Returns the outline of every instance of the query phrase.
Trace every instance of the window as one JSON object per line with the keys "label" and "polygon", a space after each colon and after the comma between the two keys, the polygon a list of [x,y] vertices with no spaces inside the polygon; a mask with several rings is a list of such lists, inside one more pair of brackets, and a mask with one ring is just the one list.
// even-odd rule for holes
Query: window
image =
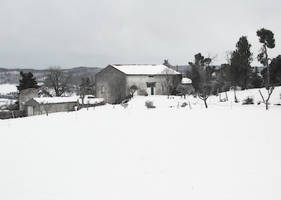
{"label": "window", "polygon": [[157,82],[147,82],[146,85],[147,83],[147,87],[155,87],[156,83]]}

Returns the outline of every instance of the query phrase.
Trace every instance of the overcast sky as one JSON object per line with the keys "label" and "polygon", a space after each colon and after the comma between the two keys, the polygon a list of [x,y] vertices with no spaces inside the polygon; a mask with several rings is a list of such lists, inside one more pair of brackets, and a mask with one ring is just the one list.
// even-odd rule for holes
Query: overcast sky
{"label": "overcast sky", "polygon": [[113,63],[131,64],[160,63],[167,57],[172,64],[186,64],[193,59],[194,54],[201,52],[206,55],[217,56],[215,64],[225,63],[226,52],[234,49],[240,36],[246,35],[253,46],[252,50],[256,58],[260,45],[256,36],[256,30],[263,27],[272,30],[275,34],[276,48],[270,51],[270,55],[275,56],[281,53],[281,0],[275,0],[154,0],[0,0],[0,67],[21,67],[46,68],[52,66],[70,67],[81,66],[93,66],[104,67],[108,64]]}

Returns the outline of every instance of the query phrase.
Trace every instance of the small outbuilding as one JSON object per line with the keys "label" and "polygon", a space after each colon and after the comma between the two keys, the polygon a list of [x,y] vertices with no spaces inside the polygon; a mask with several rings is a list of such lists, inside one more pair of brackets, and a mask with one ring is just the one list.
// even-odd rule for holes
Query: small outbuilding
{"label": "small outbuilding", "polygon": [[176,71],[164,65],[108,65],[108,66],[95,75],[96,93],[96,98],[103,98],[106,103],[116,103],[120,102],[130,95],[166,95],[170,93],[172,88],[176,88],[181,81],[182,75]]}
{"label": "small outbuilding", "polygon": [[76,108],[78,104],[78,98],[80,97],[43,97],[41,98],[33,98],[26,102],[25,102],[24,106],[27,114],[27,116],[46,114],[58,112],[65,112],[74,111]]}
{"label": "small outbuilding", "polygon": [[23,111],[25,108],[25,106],[24,106],[26,102],[33,98],[35,98],[39,97],[38,92],[39,94],[39,89],[33,88],[27,88],[29,89],[25,89],[21,91],[20,90],[19,97],[19,110]]}

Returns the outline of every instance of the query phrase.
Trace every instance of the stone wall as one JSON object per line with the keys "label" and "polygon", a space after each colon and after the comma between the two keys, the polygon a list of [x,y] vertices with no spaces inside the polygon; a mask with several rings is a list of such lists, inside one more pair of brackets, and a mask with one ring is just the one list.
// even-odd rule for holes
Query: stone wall
{"label": "stone wall", "polygon": [[131,76],[127,76],[126,81],[127,94],[129,94],[129,88],[133,85],[137,86],[138,90],[138,92],[142,91],[146,91],[150,96],[150,91],[148,90],[147,83],[155,83],[154,95],[166,95],[169,93],[168,89],[168,85],[175,85],[175,87],[180,83],[181,79],[181,75],[157,75],[153,76],[145,75],[129,75]]}
{"label": "stone wall", "polygon": [[95,75],[96,97],[99,98],[103,98],[106,103],[118,103],[126,97],[126,75],[118,70],[110,66],[109,66],[100,72]]}
{"label": "stone wall", "polygon": [[25,110],[24,104],[31,99],[34,98],[38,97],[38,91],[40,90],[33,88],[27,88],[29,89],[22,90],[19,95],[19,109],[21,110]]}
{"label": "stone wall", "polygon": [[75,106],[77,106],[77,102],[60,103],[52,104],[40,104],[35,101],[29,101],[26,105],[26,113],[29,114],[27,111],[29,105],[33,107],[33,115],[38,115],[50,113],[62,112],[66,112],[73,111],[75,110]]}

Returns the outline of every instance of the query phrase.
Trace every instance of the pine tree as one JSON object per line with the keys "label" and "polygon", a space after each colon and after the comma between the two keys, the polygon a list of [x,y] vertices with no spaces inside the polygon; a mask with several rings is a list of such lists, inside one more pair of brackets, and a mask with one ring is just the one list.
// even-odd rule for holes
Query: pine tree
{"label": "pine tree", "polygon": [[248,41],[246,36],[242,36],[239,40],[236,45],[236,49],[231,53],[230,64],[230,76],[231,84],[233,88],[234,92],[234,97],[236,104],[238,101],[236,94],[237,86],[239,86],[243,89],[247,89],[248,87],[249,82],[251,74],[251,70],[252,54],[250,50],[251,46]]}
{"label": "pine tree", "polygon": [[[269,71],[271,84],[276,85],[281,85],[281,55],[277,56],[277,57],[272,59],[270,64],[269,65]],[[266,79],[267,73],[267,69],[264,69],[262,72],[263,78]]]}
{"label": "pine tree", "polygon": [[204,101],[205,107],[208,108],[207,101],[207,100],[212,93],[214,88],[214,86],[212,82],[212,75],[214,71],[214,67],[211,67],[210,64],[213,60],[210,58],[203,58],[205,57],[200,54],[202,53],[199,53],[195,55],[195,61],[193,64],[192,62],[188,63],[192,66],[192,80],[193,86],[195,89],[195,91],[200,99]]}
{"label": "pine tree", "polygon": [[270,59],[268,53],[268,48],[271,49],[275,47],[275,41],[273,32],[269,30],[263,28],[257,31],[257,35],[259,38],[259,40],[262,45],[261,51],[259,55],[258,56],[258,61],[263,64],[266,68],[266,76],[264,76],[265,80],[265,86],[267,90],[267,97],[265,98],[261,91],[259,91],[264,103],[265,103],[267,111],[269,108],[269,100],[273,92],[274,88],[274,84],[271,82],[270,77],[270,72],[269,61]]}
{"label": "pine tree", "polygon": [[258,70],[256,67],[253,73],[252,72],[251,81],[251,86],[254,88],[261,88],[263,85],[263,80],[259,73],[258,74]]}
{"label": "pine tree", "polygon": [[236,45],[236,50],[232,52],[231,59],[231,68],[232,73],[234,73],[233,81],[234,87],[239,86],[243,89],[247,89],[248,87],[249,82],[251,73],[251,68],[252,56],[251,49],[250,51],[251,45],[248,41],[246,36],[242,36],[239,40]]}
{"label": "pine tree", "polygon": [[18,90],[21,91],[25,89],[32,88],[39,88],[39,87],[37,83],[36,79],[31,72],[26,73],[22,72],[20,72],[21,79],[19,81],[19,85],[17,87]]}

